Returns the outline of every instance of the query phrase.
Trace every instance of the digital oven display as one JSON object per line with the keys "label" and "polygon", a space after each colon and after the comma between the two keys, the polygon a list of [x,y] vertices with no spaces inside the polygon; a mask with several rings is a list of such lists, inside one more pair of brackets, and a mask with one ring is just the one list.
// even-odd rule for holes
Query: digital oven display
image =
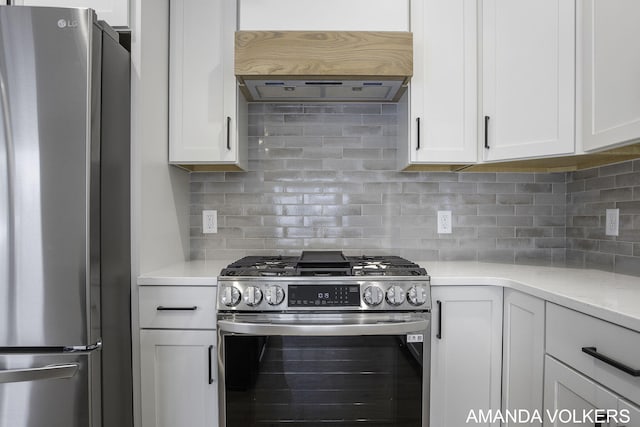
{"label": "digital oven display", "polygon": [[341,307],[345,306],[360,307],[360,294],[358,285],[288,285],[288,303],[289,307]]}

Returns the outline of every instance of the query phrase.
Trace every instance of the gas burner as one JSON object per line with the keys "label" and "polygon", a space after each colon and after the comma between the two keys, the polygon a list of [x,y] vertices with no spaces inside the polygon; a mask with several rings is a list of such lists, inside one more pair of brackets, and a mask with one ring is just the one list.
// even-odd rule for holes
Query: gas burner
{"label": "gas burner", "polygon": [[292,276],[296,275],[296,269],[297,257],[273,256],[247,256],[236,261],[222,270],[221,275],[226,276]]}
{"label": "gas burner", "polygon": [[288,256],[247,256],[231,264],[221,272],[221,276],[263,276],[267,277],[292,276],[427,276],[426,270],[418,265],[403,258],[395,256],[345,256],[339,251],[305,251],[300,257]]}
{"label": "gas burner", "polygon": [[425,270],[414,263],[400,257],[394,256],[365,256],[358,257],[349,257],[352,263],[353,274],[357,276],[418,276],[427,274]]}

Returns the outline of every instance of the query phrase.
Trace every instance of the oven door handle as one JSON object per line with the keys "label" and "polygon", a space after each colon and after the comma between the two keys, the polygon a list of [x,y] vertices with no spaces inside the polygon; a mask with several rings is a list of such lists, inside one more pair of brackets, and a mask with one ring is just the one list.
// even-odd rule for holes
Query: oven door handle
{"label": "oven door handle", "polygon": [[218,330],[230,333],[253,335],[276,336],[346,336],[369,335],[399,335],[426,330],[429,324],[428,319],[412,319],[407,321],[393,322],[359,323],[347,323],[343,324],[329,323],[297,323],[293,324],[273,323],[258,323],[239,321],[218,320]]}

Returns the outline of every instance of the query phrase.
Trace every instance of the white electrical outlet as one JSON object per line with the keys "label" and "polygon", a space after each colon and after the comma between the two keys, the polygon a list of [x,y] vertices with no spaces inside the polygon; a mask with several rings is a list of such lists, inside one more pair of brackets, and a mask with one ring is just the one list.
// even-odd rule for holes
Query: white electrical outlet
{"label": "white electrical outlet", "polygon": [[437,232],[440,234],[452,234],[452,215],[451,211],[437,211]]}
{"label": "white electrical outlet", "polygon": [[606,217],[605,234],[609,236],[619,236],[619,209],[606,209]]}
{"label": "white electrical outlet", "polygon": [[217,210],[202,210],[202,234],[208,234],[217,233]]}

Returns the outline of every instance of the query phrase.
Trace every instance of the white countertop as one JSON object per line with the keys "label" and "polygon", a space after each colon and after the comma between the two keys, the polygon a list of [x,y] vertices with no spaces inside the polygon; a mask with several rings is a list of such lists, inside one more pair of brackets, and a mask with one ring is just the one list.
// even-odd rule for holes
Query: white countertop
{"label": "white countertop", "polygon": [[609,273],[599,270],[500,264],[472,262],[418,262],[431,274],[431,286],[462,285],[492,285],[512,288],[529,294],[635,330],[640,331],[640,277]]}
{"label": "white countertop", "polygon": [[232,260],[224,261],[191,261],[174,264],[139,276],[137,282],[138,285],[162,285],[185,286],[217,286],[217,277],[222,269],[232,262]]}
{"label": "white countertop", "polygon": [[[431,286],[480,285],[502,286],[525,292],[532,295],[635,330],[640,331],[640,277],[615,274],[596,270],[471,262],[440,262],[426,261],[417,263],[426,268],[431,277]],[[222,269],[232,261],[192,261],[174,265],[142,275],[138,278],[137,285],[214,286],[217,282],[216,277]]]}

